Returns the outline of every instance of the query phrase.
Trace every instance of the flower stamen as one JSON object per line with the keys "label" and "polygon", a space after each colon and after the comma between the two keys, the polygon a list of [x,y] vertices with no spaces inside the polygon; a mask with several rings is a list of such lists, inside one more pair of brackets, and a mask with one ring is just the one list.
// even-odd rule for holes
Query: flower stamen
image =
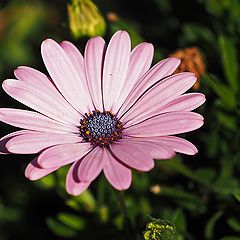
{"label": "flower stamen", "polygon": [[109,145],[110,143],[119,139],[122,138],[122,124],[117,118],[114,114],[109,111],[100,112],[99,110],[88,113],[86,113],[84,117],[80,121],[80,125],[79,130],[81,135],[85,141],[89,142],[93,145],[97,146],[101,146],[101,147]]}

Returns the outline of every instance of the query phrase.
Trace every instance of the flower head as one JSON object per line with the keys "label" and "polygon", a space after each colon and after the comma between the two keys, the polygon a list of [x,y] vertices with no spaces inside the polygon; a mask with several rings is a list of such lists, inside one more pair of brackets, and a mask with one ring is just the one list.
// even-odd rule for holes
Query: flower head
{"label": "flower head", "polygon": [[39,154],[27,167],[25,173],[26,177],[32,180],[39,179],[60,168],[65,165],[72,163],[66,178],[66,189],[70,194],[77,195],[84,191],[102,171],[111,185],[115,188],[121,190],[129,188],[132,179],[131,170],[148,171],[154,167],[154,159],[170,159],[177,152],[192,155],[197,152],[196,147],[186,140],[172,135],[191,131],[200,127],[203,123],[202,116],[191,111],[201,105],[205,100],[204,95],[199,93],[185,93],[196,81],[194,74],[186,72],[172,75],[181,61],[175,58],[170,58],[163,60],[150,68],[153,56],[153,46],[149,43],[141,43],[132,50],[129,35],[124,31],[118,31],[112,37],[107,47],[102,37],[96,37],[89,40],[85,49],[84,57],[74,45],[67,41],[58,44],[54,40],[48,39],[43,42],[41,48],[42,57],[50,77],[34,69],[27,67],[18,67],[14,73],[17,79],[8,79],[3,82],[3,88],[7,94],[36,111],[5,108],[0,109],[0,120],[14,126],[25,129],[11,133],[0,140],[0,150],[2,154],[14,153],[21,154]]}
{"label": "flower head", "polygon": [[192,48],[180,49],[171,54],[170,57],[175,57],[181,60],[181,62],[179,66],[176,70],[175,73],[183,72],[184,71],[188,71],[192,72],[196,75],[197,79],[196,83],[193,85],[193,89],[198,90],[200,86],[200,76],[204,75],[206,71],[205,62],[204,64],[204,59],[199,49],[200,48],[194,47],[190,47]]}

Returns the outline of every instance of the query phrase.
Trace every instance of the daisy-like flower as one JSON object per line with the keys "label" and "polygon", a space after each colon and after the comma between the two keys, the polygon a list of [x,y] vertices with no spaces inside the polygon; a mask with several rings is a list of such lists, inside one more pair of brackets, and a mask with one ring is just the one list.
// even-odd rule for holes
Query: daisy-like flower
{"label": "daisy-like flower", "polygon": [[145,172],[151,170],[154,166],[154,159],[171,159],[177,152],[192,155],[198,151],[190,141],[172,135],[192,131],[203,125],[203,117],[191,111],[200,106],[206,99],[202,93],[185,93],[196,81],[194,74],[188,72],[172,75],[181,61],[175,58],[169,58],[161,61],[150,68],[154,51],[151,43],[141,43],[132,50],[129,34],[124,31],[118,31],[112,37],[107,47],[102,37],[96,37],[89,40],[85,49],[84,57],[74,45],[66,40],[59,44],[49,38],[43,42],[41,48],[42,57],[50,77],[34,69],[27,67],[18,67],[14,73],[17,79],[8,79],[3,82],[3,88],[7,94],[36,111],[7,108],[0,108],[0,120],[11,125],[25,129],[11,133],[0,140],[0,150],[2,154],[14,153],[19,154],[39,154],[28,166],[25,171],[26,177],[32,180],[37,180],[55,171],[65,165],[72,163],[66,178],[66,188],[68,193],[75,195],[81,194],[102,171],[109,182],[115,189],[122,190],[129,188],[132,180],[131,169]]}

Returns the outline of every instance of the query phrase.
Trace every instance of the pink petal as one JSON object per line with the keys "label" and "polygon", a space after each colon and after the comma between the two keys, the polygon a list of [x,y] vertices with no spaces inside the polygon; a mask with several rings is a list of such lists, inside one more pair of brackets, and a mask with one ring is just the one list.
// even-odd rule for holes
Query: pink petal
{"label": "pink petal", "polygon": [[121,142],[113,144],[110,147],[112,152],[117,158],[120,161],[130,167],[136,169],[140,171],[147,171],[151,170],[154,166],[154,162],[147,149],[149,149],[148,148],[141,144],[130,142]]}
{"label": "pink petal", "polygon": [[[83,57],[81,53],[71,42],[67,41],[64,41],[60,44],[63,49],[71,61],[78,74],[80,79],[81,79],[82,86],[80,87],[83,87],[87,105],[88,105],[89,109],[94,110],[91,98],[91,91],[89,94],[87,83],[86,75],[85,70],[84,61]],[[80,91],[78,94],[82,94]]]}
{"label": "pink petal", "polygon": [[103,169],[105,177],[106,177],[108,181],[115,189],[120,190],[125,190],[129,188],[131,184],[132,178],[131,170],[122,164],[117,160],[112,157],[110,153],[106,150],[104,150],[105,152],[106,157],[106,161]]}
{"label": "pink petal", "polygon": [[46,88],[41,88],[41,85],[37,87],[29,83],[22,81],[8,79],[3,82],[3,88],[6,93],[18,101],[39,112],[57,121],[73,125],[77,125],[79,122],[79,117],[77,118],[70,114],[69,115],[68,109],[65,108],[62,100],[64,99],[55,98],[51,95],[47,94],[49,93],[43,90]]}
{"label": "pink petal", "polygon": [[154,49],[152,44],[148,43],[142,43],[138,45],[132,50],[130,57],[130,60],[127,74],[121,91],[119,97],[115,102],[112,109],[113,112],[117,112],[136,83],[142,76],[144,73],[148,71],[151,65],[154,52]]}
{"label": "pink petal", "polygon": [[0,139],[0,154],[10,154],[9,150],[6,148],[6,144],[13,138],[20,135],[25,133],[29,131],[25,130],[20,130],[22,131],[17,131],[9,134],[5,136]]}
{"label": "pink petal", "polygon": [[25,175],[28,179],[33,180],[37,180],[57,170],[58,168],[59,167],[53,168],[44,169],[39,166],[37,162],[37,158],[36,158],[29,164],[28,165],[25,170]]}
{"label": "pink petal", "polygon": [[37,161],[39,165],[43,168],[51,168],[63,166],[78,160],[80,159],[89,152],[92,148],[92,146],[88,143],[77,143],[73,144],[65,144],[54,146],[42,152],[39,156]]}
{"label": "pink petal", "polygon": [[197,108],[202,105],[205,101],[206,100],[204,94],[198,93],[188,93],[178,97],[172,101],[165,105],[159,108],[159,113],[173,112],[178,111],[191,111]]}
{"label": "pink petal", "polygon": [[77,127],[73,126],[66,125],[53,120],[38,113],[30,111],[17,109],[5,108],[0,108],[0,120],[11,125],[21,128],[32,130],[47,132],[64,133],[68,132],[77,133],[78,131]]}
{"label": "pink petal", "polygon": [[88,86],[96,109],[102,111],[103,111],[102,96],[102,89],[101,85],[102,83],[102,77],[103,65],[105,50],[105,41],[100,37],[94,37],[96,38],[91,38],[87,43],[85,50],[85,65],[87,80]]}
{"label": "pink petal", "polygon": [[127,138],[129,139],[124,139],[124,142],[134,143],[139,145],[139,147],[142,147],[146,149],[149,153],[153,159],[171,159],[175,154],[175,153],[172,148],[171,148],[165,144],[159,141],[152,140],[152,138]]}
{"label": "pink petal", "polygon": [[148,146],[149,143],[149,145],[151,157],[154,159],[160,160],[169,159],[173,158],[175,156],[175,152],[169,147],[165,145],[155,142],[150,142],[144,145]]}
{"label": "pink petal", "polygon": [[54,97],[58,95],[60,96],[58,91],[54,85],[52,83],[51,79],[41,72],[33,68],[25,66],[19,66],[21,67],[17,67],[14,71],[14,76],[15,74],[16,78],[27,83],[31,84],[35,86],[40,86],[38,87],[44,88],[44,90],[50,89],[50,93],[54,95]]}
{"label": "pink petal", "polygon": [[70,59],[61,46],[51,39],[46,39],[42,44],[41,49],[43,60],[47,69],[58,89],[69,103],[76,109],[83,114],[91,110],[87,104],[88,104],[85,92],[86,90],[83,85],[84,80],[81,79],[73,64]]}
{"label": "pink petal", "polygon": [[9,152],[13,153],[22,154],[32,154],[37,153],[47,148],[55,145],[80,142],[83,139],[76,134],[67,134],[49,133],[30,131],[26,131],[26,132],[16,136],[12,138],[7,142],[6,147],[7,148]]}
{"label": "pink petal", "polygon": [[79,75],[79,77],[83,80],[85,80],[86,76],[85,75],[84,63],[84,59],[81,53],[71,42],[67,41],[64,41],[60,43],[60,45],[63,49],[66,54],[69,58],[72,64]]}
{"label": "pink petal", "polygon": [[98,147],[96,148],[86,156],[83,159],[79,167],[78,174],[80,181],[85,182],[91,182],[99,175],[102,170],[105,163],[105,158],[103,148],[100,148]]}
{"label": "pink petal", "polygon": [[181,153],[187,154],[189,155],[193,155],[197,153],[198,151],[196,147],[190,142],[182,138],[177,137],[173,136],[166,136],[164,137],[154,137],[149,141],[159,142],[159,143],[169,147],[171,148],[175,151]]}
{"label": "pink petal", "polygon": [[127,125],[131,125],[141,121],[152,116],[159,114],[159,108],[164,105],[168,103],[174,99],[179,96],[193,86],[196,81],[195,75],[191,73],[180,73],[169,77],[163,80],[153,87],[146,92],[133,106],[122,118],[122,122],[128,122]]}
{"label": "pink petal", "polygon": [[34,88],[34,92],[37,91],[37,92],[41,91],[52,98],[55,102],[59,104],[58,108],[65,109],[65,112],[67,112],[69,116],[69,118],[72,118],[72,122],[75,122],[77,118],[78,120],[79,118],[79,112],[78,112],[66,101],[50,79],[44,74],[34,69],[29,67],[22,66],[15,69],[14,73],[17,78],[18,79],[26,83],[31,85],[31,88]]}
{"label": "pink petal", "polygon": [[72,165],[69,170],[66,179],[66,189],[68,193],[75,196],[79,195],[86,190],[89,186],[91,182],[81,182],[78,178],[78,170],[81,160],[80,160],[72,164]]}
{"label": "pink petal", "polygon": [[155,116],[135,125],[131,126],[124,130],[124,134],[131,136],[141,137],[145,137],[162,136],[169,135],[178,134],[191,131],[196,129],[202,126],[203,124],[203,117],[200,115],[196,113],[190,112],[175,112],[171,113],[168,113],[162,114]]}
{"label": "pink petal", "polygon": [[125,80],[128,68],[130,56],[131,46],[130,38],[127,32],[123,31],[117,31],[112,37],[107,48],[105,58],[103,70],[103,97],[105,110],[111,110],[111,109],[116,98],[117,99],[119,95]]}
{"label": "pink petal", "polygon": [[119,111],[119,116],[123,116],[122,115],[128,108],[130,108],[133,103],[149,88],[157,82],[166,77],[170,76],[176,69],[180,63],[180,60],[176,58],[168,58],[161,61],[154,66],[138,81],[129,94],[124,103]]}

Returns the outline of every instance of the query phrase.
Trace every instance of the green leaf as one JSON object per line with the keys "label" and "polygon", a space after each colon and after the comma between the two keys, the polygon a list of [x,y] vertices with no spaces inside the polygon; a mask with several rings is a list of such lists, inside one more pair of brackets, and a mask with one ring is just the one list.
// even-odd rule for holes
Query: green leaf
{"label": "green leaf", "polygon": [[213,180],[216,175],[216,173],[214,169],[208,168],[201,168],[194,173],[196,174],[198,178],[200,178],[204,179],[204,181],[208,184],[210,184]]}
{"label": "green leaf", "polygon": [[169,1],[167,0],[154,0],[155,3],[160,12],[163,13],[163,14],[169,12],[171,9],[171,5]]}
{"label": "green leaf", "polygon": [[233,194],[236,199],[240,202],[240,190],[238,190],[233,193]]}
{"label": "green leaf", "polygon": [[215,192],[219,194],[226,195],[232,195],[233,191],[234,192],[239,188],[239,184],[238,180],[232,177],[228,177],[220,176],[217,180],[217,181],[213,183],[214,189]]}
{"label": "green leaf", "polygon": [[240,240],[240,237],[234,236],[226,236],[220,239],[221,240]]}
{"label": "green leaf", "polygon": [[207,11],[209,11],[212,15],[216,17],[220,17],[222,15],[223,11],[224,10],[222,5],[221,2],[222,1],[210,0],[206,0],[205,2]]}
{"label": "green leaf", "polygon": [[177,233],[176,240],[184,240],[184,237],[180,234]]}
{"label": "green leaf", "polygon": [[57,218],[60,222],[74,230],[80,230],[84,229],[86,225],[85,220],[81,217],[74,214],[66,213],[59,213],[57,217]]}
{"label": "green leaf", "polygon": [[200,198],[192,193],[188,192],[176,187],[172,188],[174,187],[162,186],[161,184],[161,189],[160,196],[167,196],[173,198],[175,198],[175,201],[182,207],[186,209],[197,211],[203,211],[205,210],[205,206]]}
{"label": "green leaf", "polygon": [[151,204],[150,203],[148,199],[149,198],[142,197],[141,199],[140,197],[139,203],[141,211],[141,214],[144,216],[148,215],[151,211],[152,212]]}
{"label": "green leaf", "polygon": [[116,226],[118,230],[122,230],[124,225],[124,219],[123,215],[117,215],[113,220],[114,225]]}
{"label": "green leaf", "polygon": [[158,163],[160,167],[162,163],[163,165],[164,163],[164,167],[167,167],[183,175],[184,176],[189,178],[195,181],[204,185],[208,185],[208,181],[207,183],[206,179],[202,178],[202,176],[199,177],[199,176],[195,174],[195,172],[182,163],[179,159],[172,159],[171,161],[159,162]]}
{"label": "green leaf", "polygon": [[81,210],[83,209],[89,212],[93,212],[95,210],[96,206],[96,201],[94,197],[90,191],[89,190],[85,190],[81,195],[71,198],[67,200],[66,199],[66,204],[72,208],[76,210],[82,211]]}
{"label": "green leaf", "polygon": [[222,125],[231,130],[233,130],[237,129],[237,118],[235,116],[231,116],[230,114],[220,111],[219,112],[218,110],[217,115],[218,120],[221,124]]}
{"label": "green leaf", "polygon": [[208,84],[220,99],[226,107],[226,108],[235,109],[237,104],[236,97],[235,93],[233,92],[231,88],[230,88],[226,85],[220,82],[217,78],[212,75],[209,74],[208,76],[207,74],[203,76],[203,80]]}
{"label": "green leaf", "polygon": [[217,222],[222,215],[224,213],[221,211],[219,211],[215,213],[209,220],[206,225],[205,231],[204,236],[205,234],[205,238],[210,240],[214,238],[214,230],[216,222]]}
{"label": "green leaf", "polygon": [[235,218],[231,218],[227,220],[227,224],[234,230],[238,232],[240,232],[240,221]]}
{"label": "green leaf", "polygon": [[188,24],[184,24],[182,28],[184,38],[180,40],[184,43],[181,43],[185,45],[187,44],[184,42],[191,43],[193,42],[204,41],[209,43],[213,43],[211,42],[215,41],[215,37],[213,33],[209,30],[210,29],[199,24],[187,23]]}
{"label": "green leaf", "polygon": [[132,177],[133,179],[133,185],[136,192],[142,193],[146,192],[149,188],[150,182],[148,176],[143,174],[138,174],[134,172]]}
{"label": "green leaf", "polygon": [[67,199],[65,203],[66,203],[66,205],[73,209],[77,211],[81,211],[82,210],[82,206],[80,206],[78,202],[73,199]]}
{"label": "green leaf", "polygon": [[214,183],[213,182],[214,191],[220,194],[225,195],[231,195],[238,190],[239,190],[240,187],[238,179],[235,177],[233,173],[234,173],[236,167],[236,163],[237,163],[239,158],[235,156],[229,155],[225,155],[227,156],[222,156],[220,163],[221,165],[220,171],[218,177]]}
{"label": "green leaf", "polygon": [[54,187],[56,183],[56,180],[54,174],[50,174],[48,175],[45,177],[44,177],[38,181],[35,183],[42,188],[46,189],[50,189]]}
{"label": "green leaf", "polygon": [[173,222],[176,227],[176,231],[181,233],[185,233],[187,225],[186,218],[182,209],[177,209],[174,213]]}
{"label": "green leaf", "polygon": [[14,208],[10,208],[4,205],[0,197],[0,223],[9,222],[20,221],[21,217],[21,212]]}
{"label": "green leaf", "polygon": [[101,221],[101,222],[105,223],[108,222],[108,221],[110,217],[109,208],[106,206],[100,206],[98,209],[98,214]]}
{"label": "green leaf", "polygon": [[218,39],[218,42],[221,54],[222,60],[222,62],[226,78],[230,85],[232,89],[236,92],[238,91],[239,87],[239,74],[237,54],[237,50],[235,46],[233,41],[229,38],[225,36],[221,35]]}
{"label": "green leaf", "polygon": [[75,237],[77,234],[77,232],[60,223],[56,220],[52,218],[48,218],[46,221],[47,224],[49,228],[52,232],[58,236],[62,237],[71,238]]}
{"label": "green leaf", "polygon": [[[212,129],[210,132],[202,133],[201,136],[200,135],[202,141],[205,142],[206,146],[205,148],[206,150],[207,157],[212,158],[216,157],[219,151],[220,144],[220,140],[218,128],[217,124],[215,124],[215,129]],[[206,140],[207,138],[207,142]]]}

